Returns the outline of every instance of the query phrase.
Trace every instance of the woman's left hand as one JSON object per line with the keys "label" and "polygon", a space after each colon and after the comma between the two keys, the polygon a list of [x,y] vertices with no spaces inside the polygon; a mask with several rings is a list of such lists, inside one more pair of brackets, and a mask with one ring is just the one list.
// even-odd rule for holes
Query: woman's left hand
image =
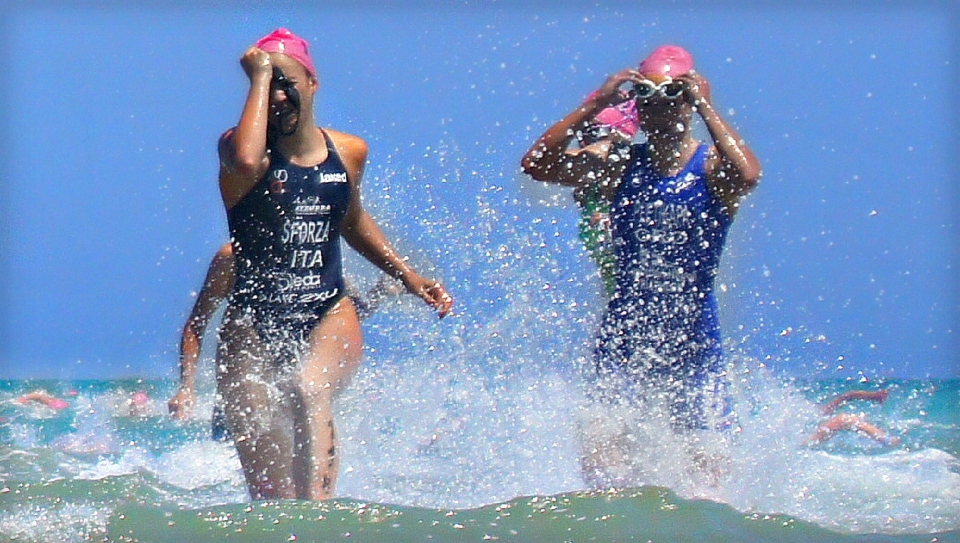
{"label": "woman's left hand", "polygon": [[696,106],[702,101],[710,102],[710,97],[711,91],[709,82],[701,75],[692,69],[691,71],[677,78],[684,82],[685,96],[688,102],[692,105]]}
{"label": "woman's left hand", "polygon": [[408,283],[408,290],[421,298],[430,306],[437,310],[439,318],[445,317],[449,312],[453,304],[453,299],[447,292],[441,283],[436,281],[428,280],[418,276],[418,277]]}

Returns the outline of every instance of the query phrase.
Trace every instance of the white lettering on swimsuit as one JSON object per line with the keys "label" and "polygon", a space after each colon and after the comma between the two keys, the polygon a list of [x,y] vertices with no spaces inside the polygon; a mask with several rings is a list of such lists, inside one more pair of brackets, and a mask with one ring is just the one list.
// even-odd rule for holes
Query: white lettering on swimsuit
{"label": "white lettering on swimsuit", "polygon": [[328,220],[296,220],[292,221],[287,221],[283,226],[281,234],[281,239],[284,244],[291,243],[295,245],[300,245],[310,243],[323,243],[329,241],[330,223]]}
{"label": "white lettering on swimsuit", "polygon": [[323,259],[321,250],[298,249],[291,252],[290,268],[308,268],[323,267]]}
{"label": "white lettering on swimsuit", "polygon": [[348,181],[346,172],[329,173],[323,172],[319,174],[319,183],[345,183]]}
{"label": "white lettering on swimsuit", "polygon": [[331,289],[319,292],[295,293],[275,293],[265,298],[267,303],[276,304],[278,303],[286,305],[321,303],[334,298],[340,293],[338,288]]}

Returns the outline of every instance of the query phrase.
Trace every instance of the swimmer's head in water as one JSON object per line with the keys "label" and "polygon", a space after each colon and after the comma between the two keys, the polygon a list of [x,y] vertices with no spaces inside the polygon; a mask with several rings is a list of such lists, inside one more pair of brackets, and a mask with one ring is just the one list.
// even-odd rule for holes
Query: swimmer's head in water
{"label": "swimmer's head in water", "polygon": [[255,46],[268,53],[281,53],[295,60],[305,68],[310,76],[317,78],[317,72],[308,50],[308,43],[303,39],[284,28],[278,28],[269,34],[261,38],[256,42]]}

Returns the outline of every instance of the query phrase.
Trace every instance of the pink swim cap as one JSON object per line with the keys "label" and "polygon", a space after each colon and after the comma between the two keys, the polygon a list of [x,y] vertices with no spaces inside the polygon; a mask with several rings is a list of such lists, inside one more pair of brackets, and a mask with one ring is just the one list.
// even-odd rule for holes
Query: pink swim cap
{"label": "pink swim cap", "polygon": [[[608,107],[602,110],[591,119],[591,124],[606,127],[612,130],[616,130],[631,138],[636,134],[639,129],[639,120],[636,108],[636,104],[634,100],[629,100],[622,103]],[[588,100],[597,94],[596,90],[585,99]]]}
{"label": "pink swim cap", "polygon": [[132,401],[134,405],[142,406],[148,403],[148,397],[146,393],[142,392],[135,392],[132,397]]}
{"label": "pink swim cap", "polygon": [[54,398],[49,402],[48,406],[56,410],[62,409],[67,407],[68,403],[63,400],[58,398]]}
{"label": "pink swim cap", "polygon": [[313,62],[308,50],[308,43],[285,28],[278,28],[269,34],[261,38],[256,42],[255,46],[268,53],[280,53],[290,57],[300,63],[313,77],[317,77],[317,73]]}
{"label": "pink swim cap", "polygon": [[639,72],[643,75],[658,75],[667,76],[674,78],[685,74],[693,69],[693,58],[691,54],[681,47],[673,45],[663,45],[658,47],[645,59],[639,64]]}

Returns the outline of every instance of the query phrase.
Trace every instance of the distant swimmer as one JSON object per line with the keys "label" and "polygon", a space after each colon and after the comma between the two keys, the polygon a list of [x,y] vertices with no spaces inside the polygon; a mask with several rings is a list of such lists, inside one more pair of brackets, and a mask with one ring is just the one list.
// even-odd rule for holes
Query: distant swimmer
{"label": "distant swimmer", "polygon": [[[598,270],[607,294],[612,295],[616,282],[616,258],[613,248],[609,214],[610,202],[595,179],[588,177],[585,183],[578,185],[572,194],[582,214],[578,222],[580,238]],[[578,145],[586,152],[598,152],[605,155],[614,154],[621,156],[626,160],[629,156],[630,145],[639,128],[635,102],[628,101],[602,109],[577,136]],[[587,99],[593,98],[597,92],[593,92]]]}
{"label": "distant swimmer", "polygon": [[[868,422],[864,414],[843,413],[832,417],[820,423],[814,433],[808,440],[813,444],[819,444],[827,441],[841,431],[853,431],[867,436],[884,445],[894,446],[900,443],[900,439],[887,433],[876,426]],[[887,399],[888,391],[884,389],[876,391],[850,391],[843,393],[824,405],[820,411],[825,415],[831,414],[840,406],[850,401],[865,400],[882,403]]]}
{"label": "distant swimmer", "polygon": [[[197,365],[206,331],[215,313],[229,295],[234,283],[234,258],[232,246],[228,241],[218,249],[209,263],[204,281],[182,330],[179,353],[180,383],[177,391],[168,403],[169,412],[177,421],[191,418],[196,401],[196,375]],[[404,289],[398,282],[384,275],[377,282],[363,297],[358,293],[349,280],[345,279],[347,294],[356,305],[358,316],[362,320],[374,313],[385,298],[402,294]],[[217,401],[214,405],[211,424],[212,439],[219,441],[228,441],[232,439],[226,425],[221,402]]]}
{"label": "distant swimmer", "polygon": [[69,406],[68,402],[60,398],[55,397],[42,390],[36,390],[20,396],[15,401],[23,406],[31,402],[38,403],[56,411],[63,409]]}
{"label": "distant swimmer", "polygon": [[[594,363],[587,376],[589,397],[603,406],[640,406],[653,399],[667,404],[672,426],[681,431],[707,428],[710,413],[723,410],[726,377],[722,362],[720,331],[714,285],[726,236],[742,200],[758,183],[761,173],[759,162],[740,137],[713,106],[709,82],[693,69],[693,57],[681,47],[667,45],[656,48],[636,69],[626,69],[610,76],[595,94],[542,134],[522,159],[522,168],[535,179],[578,187],[594,182],[611,203],[610,220],[616,261],[615,286],[597,336]],[[633,100],[645,141],[631,146],[627,157],[598,145],[570,149],[574,136],[587,128],[599,111]],[[619,435],[584,443],[583,468],[588,480],[601,481],[608,461],[604,456],[604,441],[617,441]],[[692,123],[695,112],[705,124],[712,141],[706,144],[693,139]]]}
{"label": "distant swimmer", "polygon": [[442,319],[451,309],[453,300],[441,283],[419,275],[394,248],[362,205],[360,184],[368,153],[367,144],[359,137],[315,125],[314,103],[320,82],[305,40],[282,28],[258,40],[239,60],[250,82],[238,124],[221,135],[219,147],[220,166],[219,185],[234,249],[235,280],[220,329],[218,356],[218,388],[252,499],[290,498],[318,500],[334,496],[339,461],[333,402],[358,369],[362,353],[361,329],[355,306],[345,294],[340,243],[341,236],[357,252],[435,309]]}
{"label": "distant swimmer", "polygon": [[[197,362],[202,351],[202,344],[206,330],[214,314],[228,295],[233,285],[234,278],[233,249],[229,242],[220,247],[211,260],[202,286],[197,296],[190,314],[182,330],[179,353],[180,383],[175,395],[168,401],[168,409],[175,419],[184,420],[191,418],[196,400],[196,377]],[[211,430],[213,439],[226,442],[230,437],[225,422],[220,402],[216,402],[213,412]]]}
{"label": "distant swimmer", "polygon": [[151,402],[148,394],[144,391],[140,390],[132,393],[125,403],[126,416],[135,417],[145,417],[151,415]]}
{"label": "distant swimmer", "polygon": [[844,392],[822,406],[821,413],[827,415],[833,412],[840,406],[848,402],[856,400],[864,400],[873,401],[881,404],[885,402],[890,392],[885,389],[875,391],[857,390]]}

